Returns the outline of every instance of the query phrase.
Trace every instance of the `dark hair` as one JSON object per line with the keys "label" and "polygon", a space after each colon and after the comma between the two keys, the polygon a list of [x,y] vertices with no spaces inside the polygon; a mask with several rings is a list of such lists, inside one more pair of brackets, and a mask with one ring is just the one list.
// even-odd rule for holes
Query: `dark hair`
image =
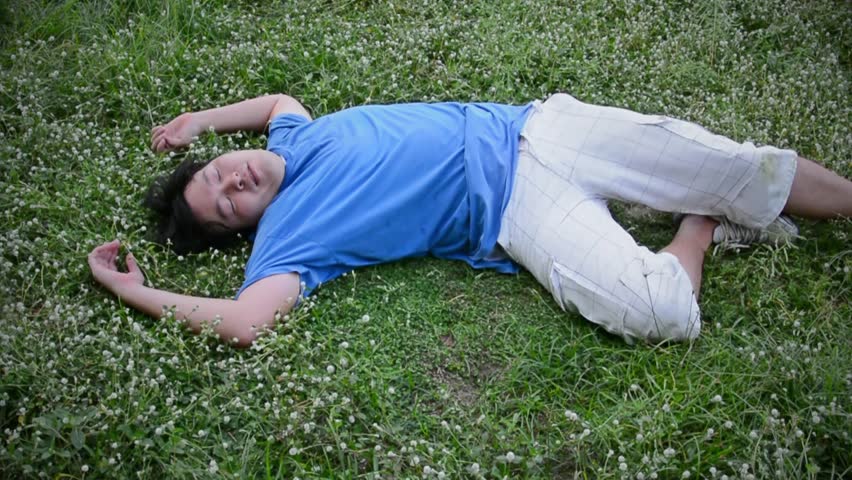
{"label": "dark hair", "polygon": [[209,162],[196,162],[189,158],[181,162],[171,174],[160,176],[153,181],[142,204],[152,210],[157,217],[157,226],[154,238],[160,244],[167,245],[176,253],[181,254],[201,251],[211,247],[222,249],[229,247],[239,239],[239,232],[216,233],[205,227],[193,214],[184,196],[185,187],[195,174]]}

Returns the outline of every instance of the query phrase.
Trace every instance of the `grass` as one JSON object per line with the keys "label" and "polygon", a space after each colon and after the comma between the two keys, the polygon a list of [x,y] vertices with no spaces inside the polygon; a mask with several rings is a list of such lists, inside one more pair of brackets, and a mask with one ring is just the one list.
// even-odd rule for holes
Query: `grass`
{"label": "grass", "polygon": [[[702,298],[703,336],[692,345],[628,346],[573,314],[563,313],[530,275],[506,276],[428,257],[359,270],[331,283],[248,351],[236,351],[207,336],[192,336],[168,317],[155,321],[125,307],[93,283],[84,256],[96,245],[118,236],[134,252],[154,286],[190,294],[230,297],[241,283],[249,247],[179,258],[147,240],[149,220],[138,203],[153,175],[173,169],[181,155],[156,156],[147,149],[149,128],[184,111],[211,107],[265,93],[289,92],[320,116],[353,105],[421,100],[524,102],[563,90],[587,101],[690,119],[736,139],[790,147],[850,177],[850,26],[852,15],[845,2],[612,1],[542,2],[302,2],[259,6],[252,2],[197,1],[32,1],[0,3],[0,218],[2,313],[0,324],[0,475],[4,478],[417,478],[842,478],[851,472],[852,332],[850,222],[803,223],[804,240],[791,247],[709,255]],[[617,204],[615,213],[642,243],[659,249],[673,233],[668,217]],[[205,158],[231,149],[265,145],[262,136],[207,137],[185,154]]]}

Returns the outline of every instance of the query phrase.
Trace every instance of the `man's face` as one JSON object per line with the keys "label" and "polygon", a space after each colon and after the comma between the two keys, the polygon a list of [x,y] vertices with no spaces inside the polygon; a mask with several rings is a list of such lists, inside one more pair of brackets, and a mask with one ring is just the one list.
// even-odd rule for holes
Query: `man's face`
{"label": "man's face", "polygon": [[209,230],[218,233],[241,230],[248,227],[256,226],[264,211],[276,194],[284,178],[285,164],[281,157],[271,152],[263,150],[242,150],[226,153],[214,159],[196,173],[188,183],[184,191],[185,198],[196,218]]}

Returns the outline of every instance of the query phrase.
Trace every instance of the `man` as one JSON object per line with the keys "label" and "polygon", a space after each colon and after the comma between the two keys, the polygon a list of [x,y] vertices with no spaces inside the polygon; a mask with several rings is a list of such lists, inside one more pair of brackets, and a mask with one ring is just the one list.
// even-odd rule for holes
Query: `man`
{"label": "man", "polygon": [[[852,183],[789,150],[740,144],[683,121],[583,103],[568,95],[561,94],[523,106],[445,103],[355,107],[314,120],[300,103],[287,95],[265,96],[214,109],[184,114],[152,130],[152,150],[162,152],[186,146],[202,132],[269,131],[267,150],[232,151],[204,164],[182,163],[172,175],[156,180],[145,203],[161,215],[159,240],[182,252],[230,244],[238,233],[255,236],[253,250],[246,268],[246,280],[235,300],[192,297],[146,287],[133,255],[127,255],[127,274],[117,270],[118,240],[99,246],[88,257],[95,279],[129,305],[158,319],[167,305],[196,332],[208,321],[222,338],[239,346],[250,346],[260,329],[273,325],[276,312],[288,312],[317,286],[357,267],[427,254],[466,261],[474,267],[515,273],[518,263],[528,269],[552,294],[562,308],[574,310],[629,342],[694,339],[700,332],[698,301],[705,250],[714,242],[781,242],[796,237],[796,226],[781,212],[815,219],[852,216]],[[644,204],[659,210],[684,213],[673,242],[656,254],[639,245],[612,219],[605,204],[609,197]]]}

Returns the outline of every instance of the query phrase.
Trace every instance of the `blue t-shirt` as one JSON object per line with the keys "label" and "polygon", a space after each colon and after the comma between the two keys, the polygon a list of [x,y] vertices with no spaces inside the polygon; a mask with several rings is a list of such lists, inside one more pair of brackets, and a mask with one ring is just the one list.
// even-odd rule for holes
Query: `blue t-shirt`
{"label": "blue t-shirt", "polygon": [[530,107],[492,104],[419,103],[354,107],[310,121],[303,116],[291,114],[278,115],[270,124],[267,149],[285,158],[287,170],[280,190],[260,219],[241,292],[256,281],[275,274],[295,272],[300,275],[306,297],[317,286],[358,267],[424,255],[463,260],[476,268],[494,268],[503,272],[517,272],[517,266],[506,257],[489,258],[496,245],[502,214],[511,193],[520,133]]}

